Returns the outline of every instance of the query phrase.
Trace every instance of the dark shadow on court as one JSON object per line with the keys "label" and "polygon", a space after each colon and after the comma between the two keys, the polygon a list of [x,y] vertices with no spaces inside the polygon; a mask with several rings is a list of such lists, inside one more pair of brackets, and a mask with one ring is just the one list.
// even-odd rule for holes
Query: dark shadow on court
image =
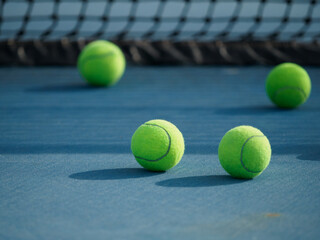
{"label": "dark shadow on court", "polygon": [[320,145],[318,144],[307,144],[303,145],[276,145],[272,147],[273,154],[282,154],[280,155],[292,154],[296,155],[296,158],[300,160],[319,161],[320,161]]}
{"label": "dark shadow on court", "polygon": [[216,114],[227,115],[261,115],[273,113],[279,113],[292,112],[292,109],[282,109],[277,107],[273,105],[263,105],[259,106],[255,106],[237,107],[231,107],[217,108],[215,112]]}
{"label": "dark shadow on court", "polygon": [[[126,154],[131,153],[130,144],[101,144],[98,143],[94,144],[14,144],[0,144],[0,154],[72,154],[76,153],[78,154],[115,153]],[[286,155],[291,154],[295,155],[297,159],[302,160],[320,161],[320,145],[318,144],[293,145],[279,144],[272,144],[272,154]],[[218,143],[214,144],[188,144],[185,154],[218,154]]]}
{"label": "dark shadow on court", "polygon": [[[293,144],[294,145],[286,144],[272,144],[271,142],[272,152],[273,154],[286,155],[291,154],[295,155],[297,159],[302,160],[320,161],[320,144],[299,144],[301,145]],[[188,142],[188,147],[185,152],[187,154],[198,154],[200,155],[205,154],[218,154],[218,150],[219,142],[214,143],[210,144],[193,144]],[[301,128],[296,130],[297,135],[301,136],[305,134],[305,129]]]}
{"label": "dark shadow on court", "polygon": [[162,172],[151,172],[146,170],[142,168],[119,168],[115,169],[111,169],[95,170],[83,172],[75,173],[70,175],[69,178],[80,180],[112,180],[129,179],[138,178],[149,177],[157,175],[162,174]]}
{"label": "dark shadow on court", "polygon": [[[109,153],[122,153],[124,154],[131,153],[131,149],[129,144],[101,144],[97,143],[93,144],[42,144],[0,144],[0,154],[47,154],[51,153],[56,154],[71,154],[75,153],[80,154]],[[212,144],[197,144],[193,145],[188,143],[188,147],[185,153],[188,154],[217,154],[218,150],[218,145]]]}
{"label": "dark shadow on court", "polygon": [[[165,106],[143,105],[145,106],[130,105],[126,106],[122,105],[119,108],[119,105],[100,105],[96,106],[90,105],[90,107],[86,106],[80,106],[76,104],[72,105],[59,105],[58,108],[62,110],[67,110],[71,109],[78,110],[100,110],[120,112],[125,112],[148,111],[181,111],[196,112],[194,113],[201,112],[206,112],[206,114],[214,114],[214,111],[212,107],[193,107],[171,106]],[[33,110],[38,110],[49,111],[53,109],[57,109],[57,106],[12,106],[8,107],[4,106],[0,106],[1,109],[10,110],[26,111]]]}
{"label": "dark shadow on court", "polygon": [[212,187],[216,186],[229,185],[243,183],[251,180],[237,179],[230,177],[232,176],[224,175],[208,175],[206,176],[194,176],[190,177],[174,178],[157,182],[156,185],[164,187],[179,187],[183,188],[202,187]]}
{"label": "dark shadow on court", "polygon": [[[54,93],[61,92],[73,92],[88,91],[97,89],[101,89],[102,87],[94,86],[87,84],[84,82],[78,82],[76,83],[72,83],[56,85],[52,85],[36,87],[31,88],[27,89],[27,92],[46,92],[46,93],[50,92]],[[106,89],[104,86],[103,88]]]}
{"label": "dark shadow on court", "polygon": [[49,153],[56,154],[75,154],[73,153],[82,154],[108,153],[131,153],[130,145],[126,144],[71,144],[32,144],[8,145],[4,144],[0,146],[0,154],[51,154]]}

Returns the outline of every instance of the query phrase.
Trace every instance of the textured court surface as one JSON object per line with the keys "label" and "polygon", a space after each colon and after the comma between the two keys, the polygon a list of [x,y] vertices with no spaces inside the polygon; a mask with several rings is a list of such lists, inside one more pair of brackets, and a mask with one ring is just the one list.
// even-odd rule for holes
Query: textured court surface
{"label": "textured court surface", "polygon": [[[270,68],[266,67],[231,68],[227,67],[174,67],[150,68],[129,67],[122,81],[113,88],[107,89],[87,87],[80,78],[75,68],[0,68],[0,239],[9,239],[185,239],[320,239],[320,68],[307,68],[313,82],[311,97],[305,105],[295,110],[280,110],[272,106],[264,92],[264,80]],[[271,142],[273,153],[270,165],[260,177],[247,181],[236,180],[226,175],[219,163],[217,155],[218,144],[224,133],[231,128],[243,124],[252,125],[262,130]],[[166,173],[151,173],[144,170],[136,163],[130,151],[130,139],[136,128],[144,122],[156,118],[166,119],[177,125],[184,135],[186,143],[186,152],[180,164]]]}

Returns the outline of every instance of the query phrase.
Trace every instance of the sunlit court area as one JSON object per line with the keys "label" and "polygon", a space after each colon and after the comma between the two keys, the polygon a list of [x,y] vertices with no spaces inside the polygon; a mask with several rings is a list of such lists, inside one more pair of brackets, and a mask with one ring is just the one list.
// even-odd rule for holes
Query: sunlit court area
{"label": "sunlit court area", "polygon": [[240,240],[244,239],[275,240],[316,240],[320,238],[320,1],[314,0],[53,0],[2,0],[0,4],[0,240],[66,239],[89,240],[121,239],[130,240]]}

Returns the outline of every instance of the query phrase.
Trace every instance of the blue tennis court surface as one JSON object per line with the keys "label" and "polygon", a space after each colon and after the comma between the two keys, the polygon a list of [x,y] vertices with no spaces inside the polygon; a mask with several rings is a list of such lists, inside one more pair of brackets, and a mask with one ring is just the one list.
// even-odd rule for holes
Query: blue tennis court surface
{"label": "blue tennis court surface", "polygon": [[[80,78],[75,68],[0,68],[0,239],[177,239],[320,239],[320,68],[306,67],[313,83],[310,99],[297,110],[281,110],[273,106],[265,94],[265,79],[271,67],[128,67],[122,80],[112,88],[90,88]],[[251,125],[260,129],[270,140],[273,152],[270,164],[262,175],[252,180],[239,180],[229,177],[220,165],[217,154],[218,145],[225,132],[238,125]],[[165,119],[175,124],[184,135],[187,150],[180,163],[174,168],[164,173],[152,173],[141,168],[135,160],[130,150],[131,137],[137,127],[149,119]]]}

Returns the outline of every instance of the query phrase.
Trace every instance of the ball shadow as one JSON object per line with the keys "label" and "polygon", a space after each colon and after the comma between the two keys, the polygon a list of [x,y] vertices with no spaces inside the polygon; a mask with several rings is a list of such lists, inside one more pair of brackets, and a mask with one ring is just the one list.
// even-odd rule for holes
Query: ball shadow
{"label": "ball shadow", "polygon": [[316,151],[318,152],[313,152],[301,154],[302,155],[297,156],[297,159],[302,160],[318,161],[320,161],[320,151]]}
{"label": "ball shadow", "polygon": [[319,161],[320,161],[320,145],[318,144],[304,144],[300,145],[275,145],[273,148],[273,153],[278,154],[295,154],[297,159],[300,160]]}
{"label": "ball shadow", "polygon": [[216,186],[229,185],[243,183],[250,180],[244,179],[240,179],[232,178],[231,176],[227,175],[208,175],[206,176],[194,176],[190,177],[174,178],[161,181],[157,182],[156,185],[164,187],[179,187],[184,188],[203,187],[211,187]]}
{"label": "ball shadow", "polygon": [[108,87],[95,86],[87,84],[83,82],[77,82],[75,83],[64,84],[58,85],[51,85],[36,87],[31,88],[27,89],[27,92],[45,92],[50,93],[50,92],[54,93],[59,92],[74,92],[87,91],[97,89],[105,89]]}
{"label": "ball shadow", "polygon": [[60,153],[65,154],[71,154],[78,153],[76,154],[103,153],[131,153],[130,145],[124,144],[47,144],[43,143],[43,144],[0,144],[0,154],[51,154],[49,153],[58,154]]}
{"label": "ball shadow", "polygon": [[142,168],[118,168],[116,169],[111,169],[95,170],[76,173],[69,175],[69,178],[80,180],[112,180],[129,179],[138,178],[149,177],[157,175],[162,174],[162,172],[151,172],[146,170]]}
{"label": "ball shadow", "polygon": [[225,115],[261,115],[273,113],[286,112],[292,111],[292,109],[285,109],[279,108],[273,105],[263,105],[259,106],[255,106],[237,107],[229,107],[219,108],[214,111],[218,114]]}
{"label": "ball shadow", "polygon": [[304,148],[299,151],[299,156],[298,154],[297,159],[302,160],[316,161],[320,161],[320,145],[315,144],[313,145],[308,145],[304,147]]}

